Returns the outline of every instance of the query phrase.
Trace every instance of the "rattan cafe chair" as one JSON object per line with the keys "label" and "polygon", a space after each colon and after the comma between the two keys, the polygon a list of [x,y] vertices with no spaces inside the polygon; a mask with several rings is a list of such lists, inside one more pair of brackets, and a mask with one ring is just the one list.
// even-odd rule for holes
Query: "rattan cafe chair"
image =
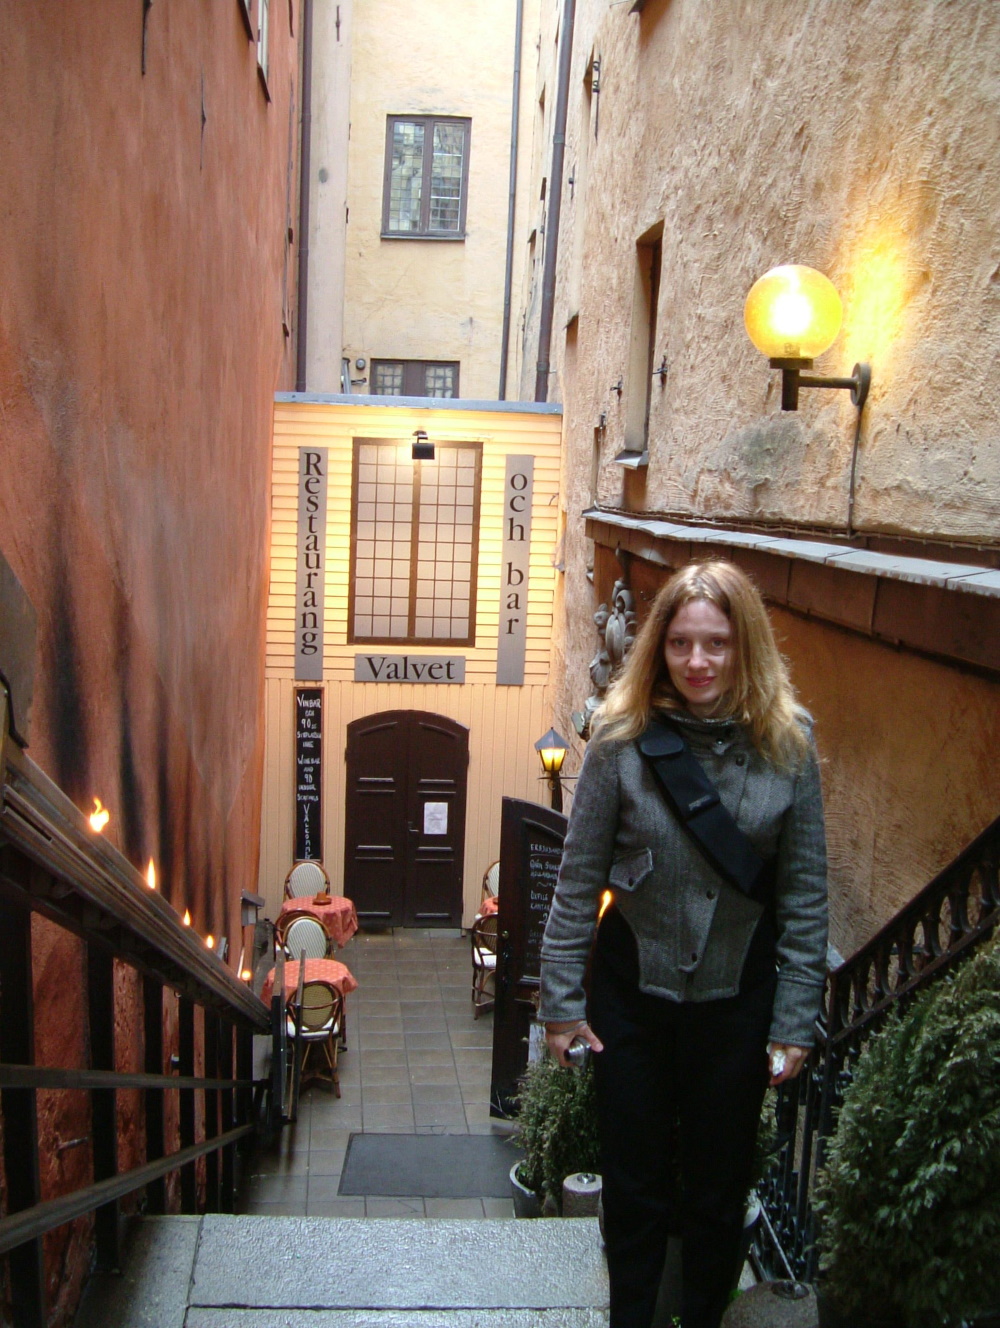
{"label": "rattan cafe chair", "polygon": [[495,978],[497,959],[497,915],[489,915],[477,919],[471,931],[472,967],[472,999],[475,1019],[484,1010],[490,1009],[494,1006],[495,986],[493,995],[487,993],[488,982]]}
{"label": "rattan cafe chair", "polygon": [[286,953],[291,960],[298,960],[304,950],[306,958],[325,958],[329,955],[331,947],[331,939],[326,929],[320,921],[310,914],[295,916],[283,929],[282,942]]}
{"label": "rattan cafe chair", "polygon": [[297,1005],[293,997],[287,1005],[287,1034],[294,1042],[293,1071],[297,1059],[300,1087],[313,1079],[329,1083],[336,1098],[341,1096],[338,1066],[339,1043],[343,1025],[343,997],[339,990],[329,982],[311,979],[303,984],[301,1005]]}
{"label": "rattan cafe chair", "polygon": [[306,860],[295,863],[289,872],[284,884],[285,898],[308,897],[329,891],[330,883],[328,875],[320,862],[312,860]]}
{"label": "rattan cafe chair", "polygon": [[498,893],[500,864],[498,859],[490,865],[484,874],[482,882],[482,891],[481,904],[489,898],[495,897]]}

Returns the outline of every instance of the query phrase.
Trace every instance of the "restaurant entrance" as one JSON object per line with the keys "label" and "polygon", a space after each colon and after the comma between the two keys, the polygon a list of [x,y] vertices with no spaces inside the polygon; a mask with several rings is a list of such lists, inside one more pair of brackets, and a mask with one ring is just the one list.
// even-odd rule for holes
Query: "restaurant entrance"
{"label": "restaurant entrance", "polygon": [[462,867],[464,851],[469,729],[448,717],[423,711],[383,711],[347,725],[344,893],[354,901],[361,926],[459,927],[462,919]]}

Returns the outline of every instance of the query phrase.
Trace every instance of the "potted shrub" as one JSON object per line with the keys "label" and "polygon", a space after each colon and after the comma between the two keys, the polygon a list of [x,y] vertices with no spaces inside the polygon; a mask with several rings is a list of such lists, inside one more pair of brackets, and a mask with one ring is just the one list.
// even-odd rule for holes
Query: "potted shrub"
{"label": "potted shrub", "polygon": [[819,1224],[821,1323],[922,1328],[959,1324],[1000,1303],[1000,1264],[995,1253],[1000,1242],[1000,949],[996,941],[890,1018],[861,1054],[816,1188]]}
{"label": "potted shrub", "polygon": [[[516,1142],[524,1149],[524,1159],[510,1170],[516,1212],[520,1215],[557,1214],[561,1211],[562,1183],[566,1176],[578,1172],[597,1172],[599,1167],[595,1093],[592,1067],[588,1064],[581,1069],[560,1066],[548,1055],[530,1064],[520,1086]],[[530,1196],[534,1196],[538,1213],[523,1211],[532,1206]]]}

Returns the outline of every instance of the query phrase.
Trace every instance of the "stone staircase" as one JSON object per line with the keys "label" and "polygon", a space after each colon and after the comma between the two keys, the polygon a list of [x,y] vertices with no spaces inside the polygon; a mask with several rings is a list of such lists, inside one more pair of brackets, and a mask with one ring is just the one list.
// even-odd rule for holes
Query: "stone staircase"
{"label": "stone staircase", "polygon": [[607,1328],[609,1286],[596,1219],[533,1221],[429,1219],[364,1219],[211,1215],[138,1219],[130,1226],[121,1274],[94,1274],[75,1323],[78,1328]]}

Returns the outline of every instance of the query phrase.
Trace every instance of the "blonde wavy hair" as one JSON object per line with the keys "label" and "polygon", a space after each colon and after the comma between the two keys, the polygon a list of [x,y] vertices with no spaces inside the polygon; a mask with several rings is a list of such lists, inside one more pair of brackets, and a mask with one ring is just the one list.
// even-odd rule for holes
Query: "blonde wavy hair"
{"label": "blonde wavy hair", "polygon": [[683,606],[698,599],[714,604],[728,617],[732,632],[733,661],[730,687],[721,701],[717,716],[745,723],[759,752],[772,763],[785,768],[798,764],[807,752],[806,712],[798,703],[761,596],[749,577],[733,563],[718,560],[691,563],[678,570],[661,588],[625,662],[596,715],[592,732],[596,741],[636,739],[646,728],[654,710],[682,711],[685,703],[671,682],[664,655],[664,643],[670,623]]}

